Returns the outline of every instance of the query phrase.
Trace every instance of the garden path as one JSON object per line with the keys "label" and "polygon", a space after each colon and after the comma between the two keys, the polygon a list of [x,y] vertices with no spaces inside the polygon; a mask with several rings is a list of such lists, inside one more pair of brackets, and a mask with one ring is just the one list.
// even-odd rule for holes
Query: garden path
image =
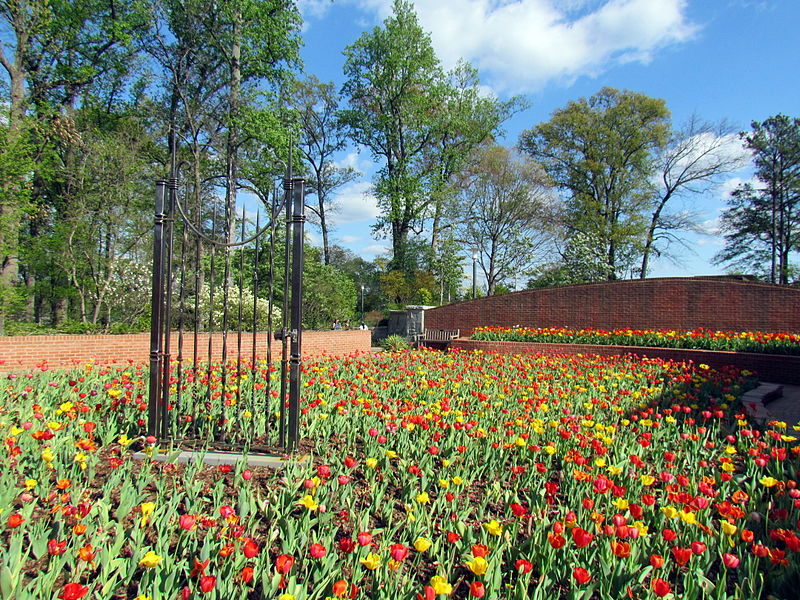
{"label": "garden path", "polygon": [[782,396],[767,404],[766,409],[767,413],[773,418],[786,422],[790,427],[796,424],[800,423],[800,386],[782,384],[783,390]]}

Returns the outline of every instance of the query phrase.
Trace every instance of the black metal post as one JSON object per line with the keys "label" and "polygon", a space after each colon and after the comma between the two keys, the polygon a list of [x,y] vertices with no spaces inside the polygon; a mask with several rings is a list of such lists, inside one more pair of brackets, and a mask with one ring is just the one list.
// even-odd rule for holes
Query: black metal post
{"label": "black metal post", "polygon": [[293,211],[291,222],[293,235],[292,246],[292,271],[291,326],[292,333],[289,384],[288,451],[293,452],[297,450],[299,438],[299,406],[301,383],[302,345],[303,262],[304,224],[305,220],[304,189],[305,180],[301,178],[293,178],[291,191]]}
{"label": "black metal post", "polygon": [[162,344],[164,291],[164,276],[163,263],[164,255],[165,203],[166,181],[160,179],[156,184],[156,197],[154,219],[154,232],[151,313],[150,370],[148,416],[148,435],[157,435],[159,431],[161,387]]}
{"label": "black metal post", "polygon": [[174,176],[169,179],[168,187],[169,191],[164,222],[164,262],[165,266],[164,295],[165,300],[162,317],[163,342],[161,364],[162,376],[161,374],[162,394],[160,401],[160,437],[165,440],[169,435],[169,416],[168,411],[170,403],[171,326],[172,320],[171,310],[173,289],[172,268],[173,263],[174,215],[177,190],[177,180]]}
{"label": "black metal post", "polygon": [[473,258],[472,271],[472,298],[475,299],[476,297],[476,289],[477,267],[477,251],[473,251],[472,260]]}
{"label": "black metal post", "polygon": [[292,226],[291,219],[292,204],[291,199],[291,191],[293,182],[291,178],[291,158],[287,172],[287,177],[284,181],[284,198],[286,212],[284,258],[284,282],[282,316],[282,329],[280,333],[282,349],[279,404],[280,408],[279,415],[279,444],[280,448],[286,448],[286,419],[287,383],[287,376],[289,365],[289,341],[291,334],[289,327],[290,264],[291,254],[291,249],[289,240]]}

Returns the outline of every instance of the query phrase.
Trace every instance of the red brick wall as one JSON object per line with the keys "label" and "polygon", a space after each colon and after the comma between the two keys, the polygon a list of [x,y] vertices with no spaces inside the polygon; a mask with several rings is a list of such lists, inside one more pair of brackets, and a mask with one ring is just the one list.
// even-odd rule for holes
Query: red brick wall
{"label": "red brick wall", "polygon": [[800,356],[789,356],[695,350],[572,344],[537,344],[514,342],[492,342],[463,339],[457,339],[450,344],[450,348],[459,348],[465,351],[481,350],[485,352],[510,353],[523,353],[528,352],[552,354],[595,354],[603,356],[629,354],[682,362],[692,361],[696,364],[706,364],[713,368],[719,368],[730,365],[756,373],[761,381],[800,385]]}
{"label": "red brick wall", "polygon": [[[61,335],[0,337],[0,370],[25,369],[46,363],[48,367],[64,367],[94,361],[98,363],[145,363],[149,362],[150,342],[149,333],[124,335]],[[340,356],[361,352],[370,352],[372,332],[364,330],[348,330],[344,331],[308,331],[303,333],[303,355],[307,358],[325,355]],[[252,333],[242,333],[242,354],[245,361],[252,356]],[[193,336],[184,336],[183,359],[190,362],[193,358]],[[227,345],[227,357],[235,359],[237,352],[237,334],[228,334]],[[198,353],[202,361],[208,357],[208,336],[204,334],[199,337]],[[257,336],[257,357],[266,356],[267,335],[260,332]],[[214,334],[212,342],[213,359],[220,359],[222,347],[222,335]],[[171,354],[174,359],[178,352],[178,336],[173,333],[171,341]],[[281,343],[273,339],[272,346],[273,359],[280,358]]]}
{"label": "red brick wall", "polygon": [[474,328],[480,326],[587,327],[609,329],[620,328],[689,329],[702,327],[717,330],[745,331],[749,330],[800,332],[800,289],[765,284],[697,277],[630,280],[521,291],[463,302],[427,310],[425,314],[425,327],[432,329],[461,329],[461,336],[469,336]]}

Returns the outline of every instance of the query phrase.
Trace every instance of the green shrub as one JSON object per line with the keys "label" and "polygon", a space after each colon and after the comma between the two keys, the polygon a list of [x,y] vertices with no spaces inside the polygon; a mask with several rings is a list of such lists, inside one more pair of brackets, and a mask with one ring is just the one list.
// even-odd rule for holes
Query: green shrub
{"label": "green shrub", "polygon": [[411,345],[405,337],[398,335],[390,335],[379,342],[379,344],[385,351],[392,351],[407,350],[411,348]]}

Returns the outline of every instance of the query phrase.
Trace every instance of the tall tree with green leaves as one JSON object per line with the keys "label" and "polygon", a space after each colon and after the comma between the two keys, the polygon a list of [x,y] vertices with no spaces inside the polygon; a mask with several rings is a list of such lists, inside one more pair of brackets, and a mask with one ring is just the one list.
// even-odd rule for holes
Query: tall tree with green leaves
{"label": "tall tree with green leaves", "polygon": [[[430,243],[432,257],[437,257],[441,231],[454,225],[453,220],[448,217],[448,203],[458,202],[458,175],[463,169],[467,168],[475,150],[498,134],[500,126],[515,113],[525,108],[527,104],[523,97],[515,96],[504,102],[482,93],[477,68],[461,60],[446,76],[446,84],[439,111],[441,118],[430,145],[426,150],[423,164],[427,186],[432,202],[432,211],[430,229],[431,234]],[[456,212],[464,213],[456,207]]]}
{"label": "tall tree with green leaves", "polygon": [[601,242],[610,279],[616,279],[634,269],[633,262],[640,255],[647,226],[647,212],[650,205],[650,179],[654,171],[653,155],[667,143],[670,127],[670,115],[664,101],[633,92],[604,88],[593,96],[570,102],[565,108],[555,111],[550,120],[522,133],[519,146],[533,158],[541,162],[552,180],[564,193],[567,229],[571,233],[581,232]]}
{"label": "tall tree with green leaves", "polygon": [[[87,93],[100,78],[108,82],[118,82],[129,69],[134,49],[133,40],[145,22],[139,3],[134,0],[88,0],[84,2],[12,0],[0,4],[0,22],[7,45],[0,49],[0,64],[4,68],[10,83],[8,122],[11,143],[17,143],[23,121],[30,116],[36,118],[41,128],[36,144],[40,147],[48,143],[45,124],[50,122],[54,128],[69,127],[69,121],[81,95]],[[54,204],[67,182],[58,177],[44,178],[41,164],[34,164],[26,177],[32,181],[31,186],[18,181],[4,183],[19,188],[14,200],[5,199],[0,211],[0,303],[17,281],[19,261],[18,239],[27,191],[31,192],[39,213],[35,218],[41,223],[52,210],[59,219],[59,206]],[[5,307],[0,304],[0,331],[4,327]],[[70,155],[68,150],[60,155],[68,164]],[[37,228],[31,235],[37,236],[42,228]]]}
{"label": "tall tree with green leaves", "polygon": [[727,210],[722,213],[721,223],[726,242],[724,249],[714,259],[719,264],[729,264],[766,277],[772,283],[787,285],[796,275],[791,259],[800,249],[800,119],[780,114],[759,122],[752,122],[750,133],[741,133],[745,145],[753,154],[757,184],[743,183],[729,197]]}
{"label": "tall tree with green leaves", "polygon": [[393,255],[392,268],[408,271],[407,258],[409,234],[420,231],[432,199],[424,191],[420,163],[438,131],[446,86],[442,69],[433,49],[430,37],[420,26],[412,4],[405,0],[394,0],[392,15],[385,20],[382,26],[365,33],[345,50],[344,73],[347,79],[342,89],[349,105],[342,113],[354,142],[368,148],[374,159],[382,163],[376,182],[376,192],[384,214],[378,225],[380,229],[387,227],[391,235]]}

